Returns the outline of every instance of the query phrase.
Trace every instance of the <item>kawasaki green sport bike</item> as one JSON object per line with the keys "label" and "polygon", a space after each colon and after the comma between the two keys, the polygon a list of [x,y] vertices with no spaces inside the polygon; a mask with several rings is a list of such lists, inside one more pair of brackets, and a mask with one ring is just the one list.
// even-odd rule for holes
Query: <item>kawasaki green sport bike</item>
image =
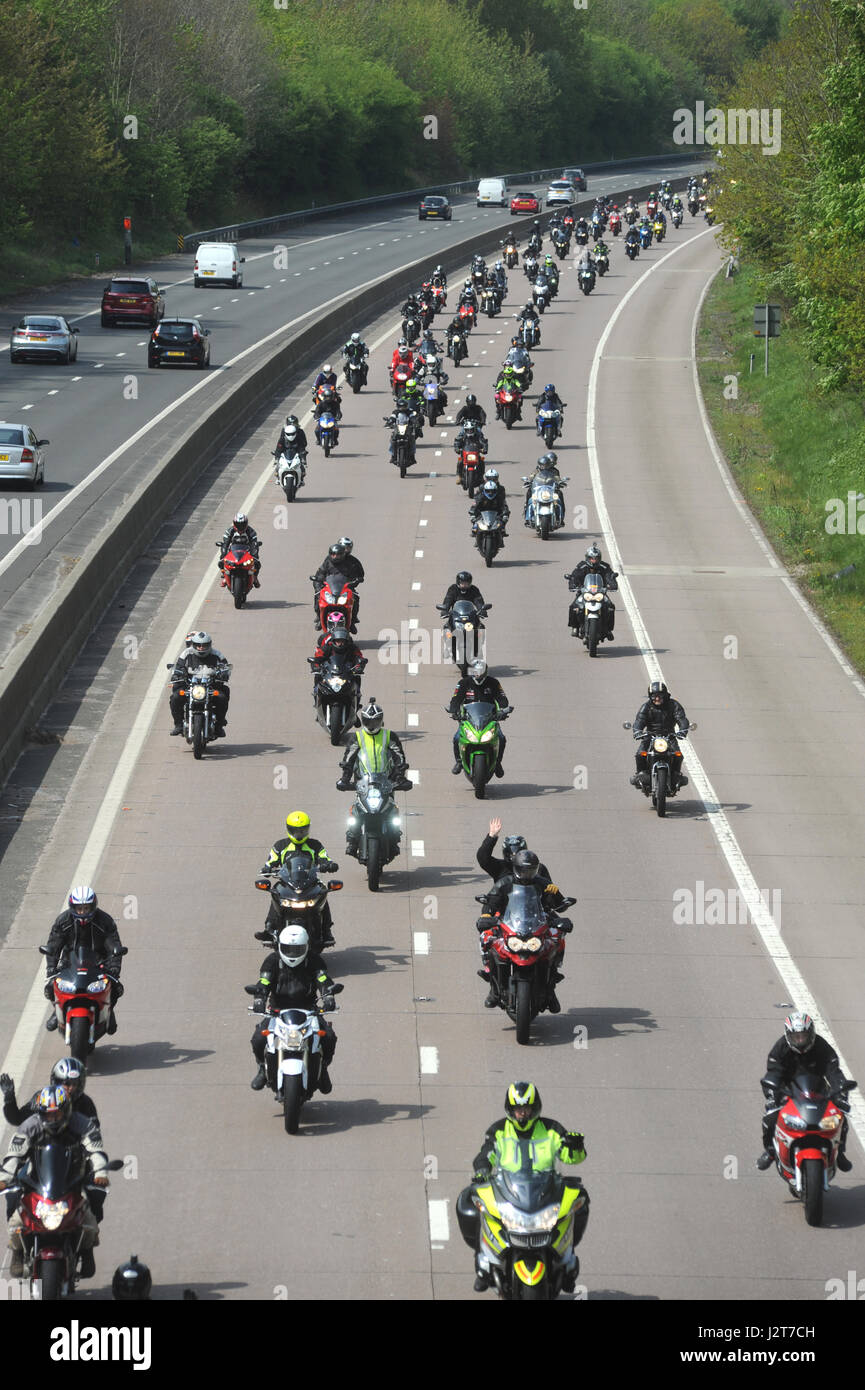
{"label": "kawasaki green sport bike", "polygon": [[474,788],[476,798],[484,799],[486,787],[498,763],[500,746],[500,735],[498,724],[507,718],[513,707],[500,710],[488,702],[472,701],[462,706],[459,715],[459,754],[463,769]]}

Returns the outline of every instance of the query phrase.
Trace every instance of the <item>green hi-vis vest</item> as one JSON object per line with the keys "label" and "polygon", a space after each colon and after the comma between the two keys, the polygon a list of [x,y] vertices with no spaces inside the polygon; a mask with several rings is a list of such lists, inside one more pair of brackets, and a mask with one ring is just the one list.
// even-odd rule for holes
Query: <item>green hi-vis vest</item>
{"label": "green hi-vis vest", "polygon": [[496,1154],[498,1165],[502,1170],[511,1172],[530,1171],[540,1172],[552,1170],[558,1153],[563,1144],[561,1136],[537,1121],[530,1136],[519,1134],[509,1119],[496,1137]]}
{"label": "green hi-vis vest", "polygon": [[388,730],[383,729],[374,734],[370,734],[364,730],[355,731],[359,749],[359,763],[368,775],[379,772],[386,773],[388,769],[389,755],[389,744],[390,734]]}

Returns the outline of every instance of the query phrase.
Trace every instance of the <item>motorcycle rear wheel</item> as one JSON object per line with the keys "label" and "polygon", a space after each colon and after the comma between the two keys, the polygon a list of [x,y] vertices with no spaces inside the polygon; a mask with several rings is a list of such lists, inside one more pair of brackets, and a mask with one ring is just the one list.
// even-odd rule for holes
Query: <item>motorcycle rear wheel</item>
{"label": "motorcycle rear wheel", "polygon": [[294,1134],[298,1133],[301,1111],[304,1099],[303,1092],[302,1077],[299,1073],[283,1077],[283,1104],[285,1133]]}
{"label": "motorcycle rear wheel", "polygon": [[531,982],[527,979],[519,979],[516,983],[516,997],[515,1018],[517,1042],[521,1045],[528,1045],[532,1018],[531,997]]}
{"label": "motorcycle rear wheel", "polygon": [[824,1183],[823,1163],[817,1159],[805,1159],[802,1163],[802,1188],[806,1222],[811,1226],[821,1226],[823,1211]]}

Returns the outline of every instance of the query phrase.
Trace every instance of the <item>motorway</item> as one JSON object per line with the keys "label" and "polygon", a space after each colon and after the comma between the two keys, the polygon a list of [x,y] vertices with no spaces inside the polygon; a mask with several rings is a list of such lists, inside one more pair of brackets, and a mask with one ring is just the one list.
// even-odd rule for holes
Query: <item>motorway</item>
{"label": "motorway", "polygon": [[[266,469],[282,410],[238,447],[230,494],[202,495],[165,548],[165,562],[117,596],[128,607],[82,657],[71,686],[97,702],[97,726],[87,725],[87,698],[71,723],[72,743],[87,744],[75,769],[53,759],[16,831],[15,855],[31,865],[30,887],[3,879],[10,922],[0,973],[0,1052],[24,1096],[45,1078],[59,1046],[46,1032],[35,950],[70,883],[92,879],[129,948],[117,1037],[98,1043],[89,1080],[110,1154],[129,1160],[112,1185],[95,1277],[80,1297],[104,1297],[113,1267],[134,1248],[152,1265],[159,1298],[192,1286],[202,1298],[471,1299],[471,1257],[459,1238],[453,1203],[510,1079],[535,1079],[547,1113],[586,1132],[592,1217],[579,1254],[588,1299],[822,1300],[828,1280],[857,1268],[865,1209],[861,1101],[849,1150],[855,1170],[832,1186],[822,1230],[810,1229],[774,1173],[756,1173],[764,1059],[794,1001],[818,1011],[854,1077],[865,1073],[862,997],[863,816],[857,751],[865,738],[863,686],[844,669],[736,502],[707,442],[692,370],[693,319],[720,257],[713,233],[688,220],[631,266],[615,242],[610,275],[584,300],[569,262],[535,354],[537,386],[553,380],[569,405],[560,455],[570,507],[586,507],[588,521],[544,543],[519,524],[520,479],[540,453],[530,418],[510,433],[490,422],[490,455],[511,495],[510,541],[489,572],[471,547],[464,495],[453,486],[452,426],[425,433],[418,465],[402,483],[386,458],[387,363],[398,317],[371,326],[370,390],[345,398],[342,446],[327,462],[313,444],[307,485],[287,518]],[[346,881],[333,903],[337,947],[325,959],[342,982],[333,1093],[306,1108],[299,1137],[288,1138],[269,1092],[254,1095],[245,985],[265,954],[252,937],[267,907],[251,882],[287,811],[304,807]],[[338,759],[313,720],[307,662],[313,640],[307,576],[343,532],[366,567],[359,640],[370,659],[363,685],[404,740],[417,785],[404,796],[404,853],[374,898],[341,841],[348,800],[334,789]],[[493,814],[540,853],[564,891],[578,896],[558,1017],[542,1015],[525,1050],[502,1013],[483,1010],[472,897],[486,884],[473,858]],[[436,605],[457,569],[469,566],[489,602],[488,657],[512,704],[504,775],[482,805],[450,771],[452,666],[388,660],[387,629],[437,630]],[[229,736],[199,763],[169,735],[163,665],[200,624],[234,663]],[[629,783],[634,744],[622,727],[659,671],[700,727],[687,752],[690,785],[661,822]],[[616,641],[594,663],[568,633],[565,573],[595,538],[622,574]],[[264,538],[261,591],[238,613],[213,580],[213,539],[241,505]],[[712,926],[674,921],[676,895],[758,886],[776,917]],[[506,317],[479,323],[468,362],[450,376],[451,416],[469,388],[487,405],[509,331]],[[821,715],[819,740],[801,717],[805,697]],[[524,302],[524,279],[512,271],[507,309]]]}

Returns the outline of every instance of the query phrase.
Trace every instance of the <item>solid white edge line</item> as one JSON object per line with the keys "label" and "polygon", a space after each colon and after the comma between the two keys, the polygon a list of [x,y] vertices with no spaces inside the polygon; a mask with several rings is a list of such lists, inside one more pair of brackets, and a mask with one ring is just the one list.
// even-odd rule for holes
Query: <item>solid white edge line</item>
{"label": "solid white edge line", "polygon": [[[817,1028],[837,1053],[841,1069],[849,1076],[851,1071],[799,968],[794,961],[770,912],[761,898],[757,883],[704,768],[690,741],[685,742],[685,762],[697,793],[703,802],[707,817],[731,872],[749,908],[751,920],[795,1007],[811,1015]],[[670,250],[660,261],[648,268],[626,293],[614,311],[597,345],[590,374],[587,408],[587,447],[591,482],[600,525],[614,566],[621,568],[622,562],[605,499],[599,466],[595,423],[598,376],[604,348],[624,307],[651,274],[682,249],[711,231],[707,229]],[[650,680],[663,680],[663,674],[627,576],[620,574],[619,586]],[[865,1101],[860,1094],[852,1093],[848,1096],[850,1107],[850,1126],[865,1151]],[[698,305],[692,326],[692,351],[695,355]],[[694,374],[695,388],[700,399],[698,379]]]}

